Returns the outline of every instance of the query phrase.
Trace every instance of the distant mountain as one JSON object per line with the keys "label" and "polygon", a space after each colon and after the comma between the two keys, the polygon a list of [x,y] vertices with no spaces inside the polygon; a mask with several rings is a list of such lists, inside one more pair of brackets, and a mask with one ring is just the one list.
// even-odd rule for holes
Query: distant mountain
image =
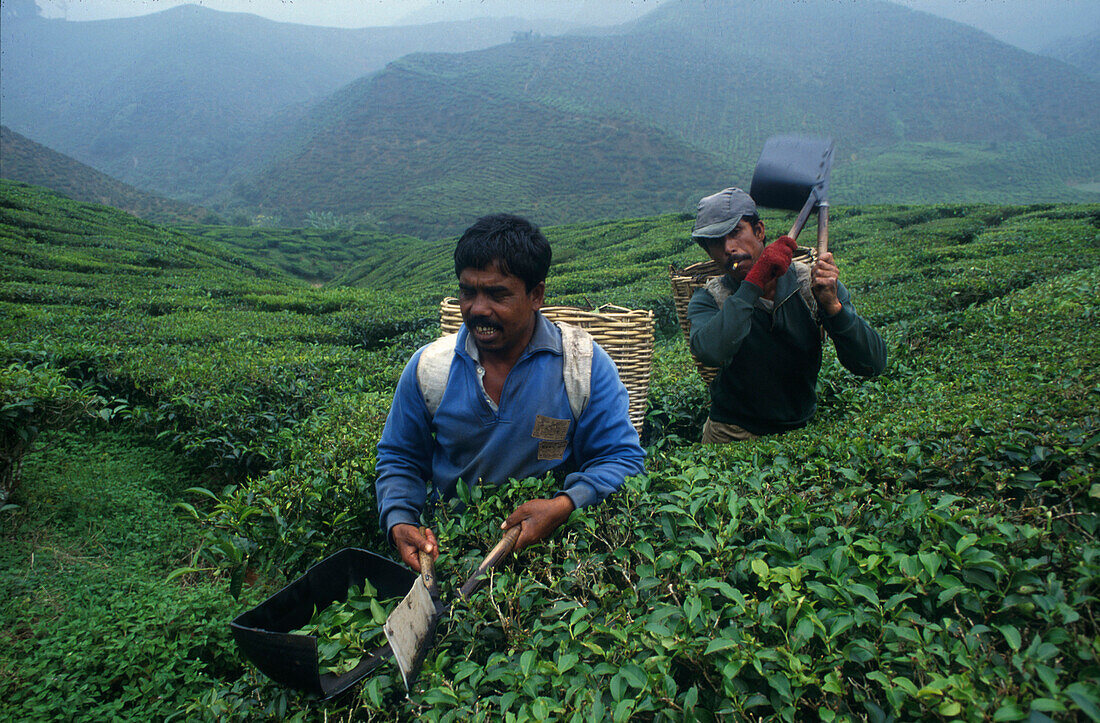
{"label": "distant mountain", "polygon": [[[0,28],[3,62],[0,66],[0,121],[13,130],[120,179],[149,190],[196,202],[206,197],[266,153],[271,133],[294,121],[305,105],[407,53],[423,50],[457,52],[507,42],[515,32],[533,29],[531,22],[517,19],[472,21],[416,26],[356,29],[324,28],[273,22],[253,15],[224,13],[191,4],[136,18],[87,22],[64,22],[8,12]],[[561,27],[546,23],[538,29]]]}
{"label": "distant mountain", "polygon": [[1044,47],[1042,51],[1043,55],[1060,60],[1076,67],[1088,74],[1094,79],[1100,81],[1100,27],[1084,35],[1063,38]]}
{"label": "distant mountain", "polygon": [[502,208],[531,214],[546,224],[684,210],[702,193],[728,183],[747,185],[764,139],[775,133],[794,131],[832,135],[839,147],[833,187],[834,202],[937,202],[975,200],[1097,200],[1091,185],[1100,180],[1100,120],[1087,109],[1100,107],[1100,83],[1057,62],[1021,51],[972,28],[886,2],[839,3],[823,0],[782,3],[760,0],[681,0],[667,4],[610,35],[536,38],[463,54],[420,54],[406,57],[332,95],[297,127],[276,162],[234,188],[226,203],[300,216],[309,210],[377,216],[392,232],[451,234],[479,213]]}
{"label": "distant mountain", "polygon": [[630,119],[603,117],[556,108],[453,81],[444,74],[426,74],[401,61],[337,94],[316,112],[302,148],[234,189],[234,202],[262,212],[285,215],[285,221],[296,222],[312,211],[357,217],[364,214],[377,218],[386,229],[436,238],[458,233],[477,215],[494,209],[526,214],[540,223],[559,223],[567,219],[595,219],[654,213],[690,206],[702,191],[724,181],[732,170],[717,159],[656,128]]}
{"label": "distant mountain", "polygon": [[212,215],[207,209],[148,194],[97,171],[73,159],[34,142],[4,126],[0,126],[0,177],[48,188],[74,200],[109,205],[126,211],[151,222],[164,223],[196,222],[210,219]]}

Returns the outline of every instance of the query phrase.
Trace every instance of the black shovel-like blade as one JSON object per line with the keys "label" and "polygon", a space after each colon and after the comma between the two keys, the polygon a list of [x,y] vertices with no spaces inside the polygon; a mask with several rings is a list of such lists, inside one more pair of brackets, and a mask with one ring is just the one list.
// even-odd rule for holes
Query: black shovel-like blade
{"label": "black shovel-like blade", "polygon": [[827,201],[828,184],[834,149],[833,139],[800,135],[776,135],[766,141],[755,168],[749,192],[756,204],[764,207],[800,211],[812,195],[816,205]]}

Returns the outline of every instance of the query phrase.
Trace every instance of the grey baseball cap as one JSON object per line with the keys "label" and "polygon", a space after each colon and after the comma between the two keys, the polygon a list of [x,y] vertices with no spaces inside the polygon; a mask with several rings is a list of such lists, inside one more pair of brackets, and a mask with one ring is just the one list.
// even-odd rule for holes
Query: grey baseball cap
{"label": "grey baseball cap", "polygon": [[692,233],[692,238],[723,238],[736,227],[744,215],[757,215],[757,209],[754,201],[747,193],[737,187],[730,187],[712,195],[702,198],[698,203],[696,219]]}

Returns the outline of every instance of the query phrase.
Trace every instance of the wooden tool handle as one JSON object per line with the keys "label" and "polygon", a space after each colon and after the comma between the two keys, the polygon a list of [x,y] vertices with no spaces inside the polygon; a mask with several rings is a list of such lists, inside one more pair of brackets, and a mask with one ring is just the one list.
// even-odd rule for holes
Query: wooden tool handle
{"label": "wooden tool handle", "polygon": [[516,525],[507,531],[502,538],[484,559],[467,582],[462,587],[459,592],[459,597],[466,598],[479,587],[486,571],[495,566],[512,551],[519,537],[521,529],[521,525]]}
{"label": "wooden tool handle", "polygon": [[828,224],[829,206],[827,202],[821,202],[818,206],[818,227],[817,254],[818,258],[828,251]]}
{"label": "wooden tool handle", "polygon": [[[418,550],[418,555],[421,572],[425,584],[429,592],[434,596],[438,595],[438,587],[434,567],[434,560],[432,555],[422,550]],[[420,527],[420,534],[426,536],[428,531],[428,527]]]}
{"label": "wooden tool handle", "polygon": [[816,194],[811,192],[806,200],[788,234],[786,234],[796,241],[799,234],[803,228],[817,200]]}

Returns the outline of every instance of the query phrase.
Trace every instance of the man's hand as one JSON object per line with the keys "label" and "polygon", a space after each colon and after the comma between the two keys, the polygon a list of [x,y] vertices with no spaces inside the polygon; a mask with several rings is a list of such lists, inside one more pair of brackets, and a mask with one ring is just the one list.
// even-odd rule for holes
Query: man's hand
{"label": "man's hand", "polygon": [[834,262],[833,253],[827,252],[819,257],[812,268],[811,279],[811,290],[823,314],[827,316],[832,316],[840,312],[842,306],[837,297],[837,286],[840,272]]}
{"label": "man's hand", "polygon": [[798,248],[795,242],[791,237],[784,235],[766,248],[752,266],[747,275],[745,280],[763,289],[770,283],[776,280],[786,272],[792,260],[793,252]]}
{"label": "man's hand", "polygon": [[438,543],[431,529],[426,529],[426,535],[422,535],[416,525],[402,523],[393,526],[391,533],[395,546],[402,560],[417,572],[421,572],[419,560],[419,551],[422,550],[432,556],[433,561],[438,559],[439,554]]}
{"label": "man's hand", "polygon": [[502,529],[508,529],[517,525],[521,525],[521,532],[513,552],[518,552],[526,547],[547,537],[566,521],[574,508],[572,500],[565,493],[550,499],[537,499],[526,502],[516,509],[503,523]]}

